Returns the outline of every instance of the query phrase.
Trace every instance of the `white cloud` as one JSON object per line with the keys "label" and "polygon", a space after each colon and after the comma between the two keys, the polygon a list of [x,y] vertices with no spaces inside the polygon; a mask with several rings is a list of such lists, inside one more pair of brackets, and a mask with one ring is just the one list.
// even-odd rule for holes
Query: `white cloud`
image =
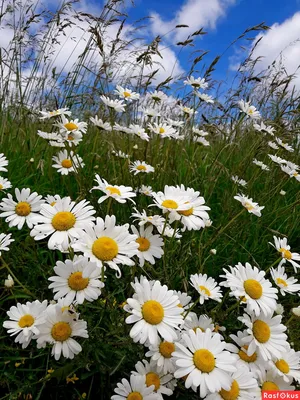
{"label": "white cloud", "polygon": [[236,0],[187,0],[176,13],[173,19],[165,20],[157,13],[152,13],[152,32],[156,35],[164,35],[171,30],[175,28],[176,25],[184,24],[189,25],[189,28],[179,28],[171,33],[171,39],[175,41],[179,41],[183,40],[190,34],[201,28],[208,28],[215,29],[217,23],[220,18],[225,16],[228,7],[234,4]]}

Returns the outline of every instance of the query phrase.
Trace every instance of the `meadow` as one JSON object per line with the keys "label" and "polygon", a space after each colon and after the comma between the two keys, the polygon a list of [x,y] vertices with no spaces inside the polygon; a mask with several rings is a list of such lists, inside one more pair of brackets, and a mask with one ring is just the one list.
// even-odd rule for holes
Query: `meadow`
{"label": "meadow", "polygon": [[[219,59],[207,64],[204,53],[194,58],[186,75],[159,82],[148,69],[153,55],[159,53],[157,37],[150,45],[133,50],[134,39],[122,40],[122,29],[126,16],[121,9],[122,1],[107,2],[100,17],[76,13],[72,24],[84,17],[90,24],[90,41],[66,76],[54,71],[48,59],[56,33],[63,28],[73,4],[65,3],[57,13],[28,11],[21,3],[13,10],[2,7],[2,25],[18,20],[10,47],[1,57],[0,114],[0,234],[0,326],[0,399],[100,399],[127,400],[196,399],[260,399],[262,390],[300,390],[300,297],[299,187],[300,183],[299,150],[299,94],[293,86],[293,76],[287,76],[283,68],[266,70],[257,76],[251,53],[240,67],[231,86],[225,89],[213,78]],[[115,41],[105,44],[106,30],[116,22],[118,27]],[[139,68],[133,76],[123,74],[126,62]],[[196,32],[179,45],[184,48],[205,32]],[[245,31],[240,37],[268,29],[262,24]],[[32,26],[42,19],[48,24],[33,34]],[[91,50],[102,57],[100,69],[91,56]],[[128,57],[117,63],[123,51]],[[30,76],[21,73],[29,66]]]}

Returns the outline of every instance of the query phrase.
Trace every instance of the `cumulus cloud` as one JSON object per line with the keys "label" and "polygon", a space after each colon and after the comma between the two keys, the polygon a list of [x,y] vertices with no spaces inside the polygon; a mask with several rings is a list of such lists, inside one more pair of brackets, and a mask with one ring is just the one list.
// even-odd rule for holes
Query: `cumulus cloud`
{"label": "cumulus cloud", "polygon": [[190,34],[201,28],[208,28],[215,29],[216,25],[220,18],[225,16],[228,8],[236,2],[236,0],[186,0],[172,19],[168,20],[163,19],[160,15],[154,12],[151,16],[152,18],[152,32],[156,35],[164,35],[173,29],[178,25],[184,24],[189,26],[189,28],[185,28],[177,29],[170,34],[170,40],[179,41],[183,40]]}

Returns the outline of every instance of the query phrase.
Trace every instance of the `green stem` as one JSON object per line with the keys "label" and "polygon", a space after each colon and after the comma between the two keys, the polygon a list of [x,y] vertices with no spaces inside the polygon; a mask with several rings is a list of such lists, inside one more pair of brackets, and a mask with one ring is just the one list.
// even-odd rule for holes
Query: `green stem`
{"label": "green stem", "polygon": [[266,269],[266,273],[268,273],[270,269],[274,266],[281,260],[282,260],[282,257],[280,257]]}
{"label": "green stem", "polygon": [[14,274],[8,265],[3,259],[1,256],[1,260],[3,264],[8,271],[9,273],[13,278],[23,289],[26,293],[33,297],[35,297],[35,295],[26,288],[19,280]]}

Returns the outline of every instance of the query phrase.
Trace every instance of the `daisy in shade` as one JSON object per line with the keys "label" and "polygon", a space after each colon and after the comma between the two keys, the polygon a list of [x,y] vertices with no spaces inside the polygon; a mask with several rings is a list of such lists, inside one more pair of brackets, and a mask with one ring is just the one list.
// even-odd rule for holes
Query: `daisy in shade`
{"label": "daisy in shade", "polygon": [[278,150],[279,148],[279,147],[275,142],[269,141],[268,143],[269,147],[273,148],[271,149]]}
{"label": "daisy in shade", "polygon": [[52,282],[48,287],[55,293],[54,300],[64,297],[70,304],[75,300],[78,304],[82,304],[86,300],[91,302],[97,299],[101,294],[101,290],[104,286],[104,283],[99,280],[100,276],[100,272],[96,264],[88,261],[88,259],[82,256],[75,256],[73,260],[66,260],[65,262],[57,261],[54,271],[57,276],[51,276],[48,280]]}
{"label": "daisy in shade", "polygon": [[179,233],[181,232],[180,229],[176,229],[176,230],[171,227],[171,226],[167,224],[168,225],[160,226],[162,225],[158,226],[157,227],[158,232],[163,236],[169,237],[172,238],[180,239],[183,236]]}
{"label": "daisy in shade", "polygon": [[284,297],[286,293],[291,294],[296,294],[298,291],[300,294],[300,284],[295,283],[299,281],[293,277],[288,278],[286,273],[285,272],[285,268],[279,265],[277,269],[271,268],[270,272],[273,279],[275,283],[280,289],[280,292]]}
{"label": "daisy in shade", "polygon": [[132,201],[133,203],[135,202],[131,199],[137,195],[134,191],[133,193],[133,189],[134,188],[121,185],[120,186],[116,185],[110,185],[107,181],[103,179],[97,174],[96,175],[96,179],[95,179],[98,185],[99,186],[95,186],[90,190],[99,190],[105,193],[105,195],[101,196],[98,201],[98,203],[101,203],[107,199],[111,197],[121,204],[123,204],[128,200]]}
{"label": "daisy in shade", "polygon": [[44,204],[40,212],[40,215],[35,218],[36,225],[30,234],[36,240],[40,240],[50,236],[48,243],[48,248],[52,250],[57,249],[61,251],[68,251],[71,243],[82,235],[84,229],[88,226],[92,225],[95,218],[93,216],[96,212],[87,200],[83,200],[76,204],[70,197],[65,197],[63,198],[57,198],[56,203],[52,206],[48,204]]}
{"label": "daisy in shade", "polygon": [[154,172],[154,168],[150,165],[143,161],[141,161],[137,160],[139,161],[134,161],[129,167],[130,172],[133,172],[135,176],[136,175],[139,173],[147,173]]}
{"label": "daisy in shade", "polygon": [[195,333],[197,329],[199,329],[203,332],[204,332],[208,329],[209,329],[213,332],[214,330],[214,326],[213,322],[211,318],[204,314],[198,317],[196,313],[192,312],[190,312],[185,319],[182,329],[185,331],[189,331],[190,329],[194,330]]}
{"label": "daisy in shade", "polygon": [[4,154],[5,153],[0,153],[0,171],[2,171],[7,172],[7,168],[5,168],[8,164],[9,163]]}
{"label": "daisy in shade", "polygon": [[17,201],[14,200],[11,194],[8,194],[8,198],[1,199],[0,208],[1,213],[0,217],[5,218],[5,221],[9,223],[9,227],[17,226],[19,230],[24,226],[25,222],[30,229],[32,228],[34,223],[34,219],[39,216],[38,212],[39,212],[44,201],[40,195],[35,192],[31,193],[30,189],[28,188],[20,190],[17,187],[15,190],[15,194]]}
{"label": "daisy in shade", "polygon": [[270,169],[267,165],[260,161],[254,158],[253,160],[253,164],[254,164],[260,167],[262,170],[269,171]]}
{"label": "daisy in shade", "polygon": [[161,372],[164,374],[173,373],[175,370],[175,366],[172,358],[172,354],[175,350],[175,343],[162,340],[156,345],[149,345],[149,351],[145,354],[147,358],[151,356],[150,363],[155,364],[159,373]]}
{"label": "daisy in shade", "polygon": [[230,352],[239,355],[235,365],[239,371],[240,368],[245,368],[255,376],[262,373],[265,369],[266,363],[262,357],[259,351],[255,351],[254,353],[249,356],[247,355],[248,345],[243,344],[243,339],[248,336],[247,330],[243,331],[237,331],[237,335],[231,334],[230,337],[236,344],[226,343],[226,347]]}
{"label": "daisy in shade", "polygon": [[197,97],[201,100],[209,104],[214,104],[214,100],[212,96],[206,95],[208,94],[196,92]]}
{"label": "daisy in shade", "polygon": [[63,108],[61,109],[54,110],[49,112],[50,111],[38,111],[43,115],[39,118],[42,119],[48,119],[53,117],[62,116],[66,116],[64,115],[71,116],[71,111],[68,110],[68,108]]}
{"label": "daisy in shade", "polygon": [[279,138],[275,138],[275,139],[279,146],[280,146],[286,150],[290,152],[294,152],[294,150],[291,146],[284,142]]}
{"label": "daisy in shade", "polygon": [[250,102],[245,102],[244,100],[240,100],[238,103],[239,109],[240,107],[240,112],[244,112],[247,116],[254,120],[262,118],[261,117],[260,112],[254,106],[250,105]]}
{"label": "daisy in shade", "polygon": [[258,381],[262,391],[294,391],[295,387],[290,385],[290,384],[285,382],[283,378],[276,373],[277,372],[272,369],[268,369],[270,370],[266,370],[262,371],[258,376],[257,374]]}
{"label": "daisy in shade", "polygon": [[195,127],[192,128],[193,133],[197,134],[199,136],[204,137],[209,135],[209,133],[203,130],[199,129]]}
{"label": "daisy in shade", "polygon": [[258,267],[253,267],[247,262],[244,267],[240,262],[234,268],[230,267],[230,271],[223,269],[226,274],[221,276],[226,279],[226,282],[220,284],[226,287],[229,287],[231,291],[230,294],[238,299],[240,299],[247,304],[247,311],[251,313],[254,312],[256,316],[259,316],[261,312],[265,315],[273,314],[276,308],[277,303],[276,302],[278,290],[272,287],[271,281],[265,279],[265,271],[259,271]]}
{"label": "daisy in shade", "polygon": [[176,344],[176,351],[171,355],[175,358],[176,370],[174,374],[175,378],[181,378],[187,376],[185,383],[186,388],[194,387],[199,389],[201,399],[211,392],[217,392],[222,389],[227,390],[231,390],[232,378],[228,373],[237,371],[235,365],[236,357],[231,355],[225,348],[226,344],[218,333],[213,335],[209,328],[204,333],[198,328],[195,333],[192,329],[187,333],[182,333],[182,341]]}
{"label": "daisy in shade", "polygon": [[149,225],[145,230],[144,226],[140,226],[140,229],[138,230],[132,225],[131,227],[132,231],[137,237],[136,241],[139,246],[137,250],[137,255],[139,259],[139,264],[142,268],[146,261],[153,265],[155,264],[155,258],[160,259],[164,253],[163,248],[164,242],[160,235],[153,235],[153,225]]}
{"label": "daisy in shade", "polygon": [[83,167],[85,165],[83,162],[82,158],[80,157],[72,151],[68,154],[67,150],[63,150],[56,155],[58,156],[53,156],[52,159],[54,161],[53,168],[57,168],[57,172],[61,173],[61,175],[67,175],[72,172],[77,172],[78,169]]}
{"label": "daisy in shade", "polygon": [[126,323],[130,324],[134,324],[130,332],[130,337],[136,342],[143,344],[148,340],[151,345],[158,345],[159,341],[159,335],[165,340],[171,342],[177,339],[177,335],[175,329],[179,329],[179,326],[183,323],[182,310],[178,307],[179,299],[172,290],[168,290],[167,285],[163,285],[157,280],[152,287],[147,279],[143,279],[143,282],[135,284],[135,293],[133,298],[128,298],[127,302],[132,309],[131,315],[126,318]]}
{"label": "daisy in shade", "polygon": [[282,377],[285,382],[290,383],[295,379],[300,384],[300,351],[297,352],[293,349],[289,349],[284,352],[280,357],[274,360],[269,362],[270,367],[272,368],[275,373]]}
{"label": "daisy in shade", "polygon": [[112,131],[112,127],[111,127],[110,123],[106,122],[103,122],[102,119],[98,118],[97,114],[94,118],[92,117],[90,117],[90,121],[101,130],[110,131]]}
{"label": "daisy in shade", "polygon": [[188,296],[187,293],[179,291],[174,290],[174,294],[178,296],[180,302],[178,305],[178,307],[181,307],[183,312],[191,307],[190,301],[192,300],[191,296]]}
{"label": "daisy in shade", "polygon": [[155,388],[155,385],[147,386],[146,383],[146,379],[145,375],[130,375],[130,382],[124,378],[122,379],[121,383],[118,383],[114,391],[116,394],[111,397],[111,400],[158,400],[158,395],[154,392]]}
{"label": "daisy in shade", "polygon": [[7,179],[0,176],[0,191],[3,191],[8,189],[12,187],[12,186],[11,182]]}
{"label": "daisy in shade", "polygon": [[287,335],[283,333],[287,329],[281,322],[282,318],[281,314],[274,317],[266,317],[262,315],[255,317],[254,314],[250,316],[244,313],[243,317],[239,317],[237,318],[247,326],[247,331],[248,335],[242,339],[242,342],[248,346],[247,355],[250,356],[257,350],[260,352],[264,360],[267,361],[275,357],[280,358],[282,353],[286,351],[288,346],[287,340]]}
{"label": "daisy in shade", "polygon": [[222,389],[217,393],[213,393],[207,396],[204,400],[226,400],[230,399],[239,400],[261,400],[261,394],[256,377],[244,367],[245,368],[241,367],[235,372],[230,375],[233,380],[231,386],[229,390]]}
{"label": "daisy in shade", "polygon": [[237,176],[232,176],[231,179],[233,182],[241,186],[245,187],[247,184],[247,182],[245,180],[241,179]]}
{"label": "daisy in shade", "polygon": [[79,239],[72,246],[75,251],[83,252],[85,257],[89,258],[91,262],[96,263],[98,268],[102,269],[106,265],[116,271],[119,278],[121,275],[121,271],[118,264],[124,265],[133,266],[135,262],[131,259],[135,254],[136,256],[139,245],[136,241],[138,235],[133,235],[129,233],[129,223],[122,226],[116,225],[116,218],[114,215],[110,216],[107,215],[104,220],[98,217],[94,226],[85,226],[85,231],[81,234]]}
{"label": "daisy in shade", "polygon": [[129,159],[130,157],[129,155],[119,150],[119,151],[112,150],[112,154],[117,157],[125,159]]}
{"label": "daisy in shade", "polygon": [[147,196],[151,197],[153,191],[151,186],[141,185],[141,186],[138,190],[138,192]]}
{"label": "daisy in shade", "polygon": [[282,256],[282,259],[279,264],[279,266],[286,263],[287,261],[291,263],[294,269],[295,273],[297,273],[297,268],[300,268],[300,264],[296,263],[296,261],[300,261],[300,255],[299,253],[291,252],[291,248],[287,243],[287,238],[285,238],[281,239],[275,236],[273,236],[275,245],[269,242]]}
{"label": "daisy in shade", "polygon": [[12,234],[7,234],[1,233],[0,236],[0,256],[2,255],[1,251],[9,251],[9,245],[16,240],[10,238]]}
{"label": "daisy in shade", "polygon": [[253,125],[254,129],[258,131],[263,133],[267,133],[271,135],[272,136],[274,136],[275,128],[270,126],[265,125],[263,121],[261,121],[260,124],[254,123]]}
{"label": "daisy in shade", "polygon": [[107,97],[103,95],[99,97],[100,98],[106,106],[116,111],[117,112],[124,112],[125,110],[126,104],[122,101],[124,100],[112,100]]}
{"label": "daisy in shade", "polygon": [[58,122],[58,123],[54,125],[56,126],[60,129],[60,133],[67,137],[70,133],[71,135],[75,133],[85,134],[87,129],[87,123],[85,122],[81,122],[77,119],[73,120],[69,120],[63,116],[62,117],[62,122]]}
{"label": "daisy in shade", "polygon": [[87,325],[85,321],[77,319],[74,320],[72,316],[58,304],[48,306],[44,314],[45,320],[41,325],[37,325],[40,333],[36,334],[37,344],[43,345],[45,343],[54,344],[51,353],[54,357],[58,361],[62,354],[66,358],[73,359],[82,349],[81,345],[72,338],[77,336],[79,337],[88,338]]}
{"label": "daisy in shade", "polygon": [[259,217],[261,217],[261,210],[265,208],[264,206],[259,206],[258,203],[253,202],[252,198],[248,198],[248,197],[242,194],[238,194],[237,196],[234,196],[234,200],[235,199],[241,202],[244,207],[248,210],[248,212],[253,214]]}
{"label": "daisy in shade", "polygon": [[169,396],[173,394],[173,390],[171,390],[175,388],[173,377],[171,374],[164,374],[163,370],[158,371],[158,366],[157,368],[156,362],[149,362],[143,359],[143,362],[140,361],[135,365],[136,371],[132,371],[133,375],[141,376],[141,375],[146,377],[146,384],[149,388],[154,384],[154,392],[158,395],[157,400],[164,400],[163,395]]}
{"label": "daisy in shade", "polygon": [[38,334],[39,332],[37,325],[44,322],[44,313],[46,309],[47,305],[47,300],[44,300],[42,303],[37,300],[33,302],[28,302],[24,304],[17,303],[17,306],[12,306],[7,314],[11,320],[5,321],[4,320],[3,327],[7,329],[11,337],[17,335],[15,339],[15,343],[21,343],[23,349],[28,346],[34,334]]}
{"label": "daisy in shade", "polygon": [[138,100],[140,96],[139,94],[127,88],[123,88],[122,86],[118,85],[117,84],[116,89],[114,92],[122,99],[129,102],[134,100]]}
{"label": "daisy in shade", "polygon": [[137,218],[133,221],[139,221],[139,226],[142,226],[148,223],[149,223],[157,227],[160,226],[164,226],[165,222],[165,220],[162,216],[158,215],[154,215],[148,216],[146,211],[144,210],[143,209],[141,213],[135,208],[134,207],[135,213],[131,213],[131,217],[134,217]]}
{"label": "daisy in shade", "polygon": [[268,154],[269,158],[275,163],[279,165],[284,164],[286,164],[287,161],[284,159],[280,157],[274,155]]}
{"label": "daisy in shade", "polygon": [[211,299],[216,301],[221,302],[222,294],[220,290],[221,290],[219,286],[217,286],[217,282],[212,278],[211,277],[207,277],[207,274],[194,274],[196,275],[191,275],[190,279],[190,283],[197,291],[200,295],[199,299],[199,303],[202,304],[207,300]]}
{"label": "daisy in shade", "polygon": [[193,140],[194,142],[199,143],[206,147],[209,146],[210,146],[209,140],[208,142],[204,137],[200,136],[198,137],[194,137]]}
{"label": "daisy in shade", "polygon": [[200,78],[202,77],[196,78],[195,78],[192,76],[191,76],[185,80],[184,83],[185,85],[189,85],[196,89],[207,89],[208,85],[208,84],[205,80],[205,78]]}
{"label": "daisy in shade", "polygon": [[155,103],[159,103],[163,101],[166,101],[168,97],[167,96],[164,92],[155,90],[153,93],[149,93],[149,95],[154,102]]}

